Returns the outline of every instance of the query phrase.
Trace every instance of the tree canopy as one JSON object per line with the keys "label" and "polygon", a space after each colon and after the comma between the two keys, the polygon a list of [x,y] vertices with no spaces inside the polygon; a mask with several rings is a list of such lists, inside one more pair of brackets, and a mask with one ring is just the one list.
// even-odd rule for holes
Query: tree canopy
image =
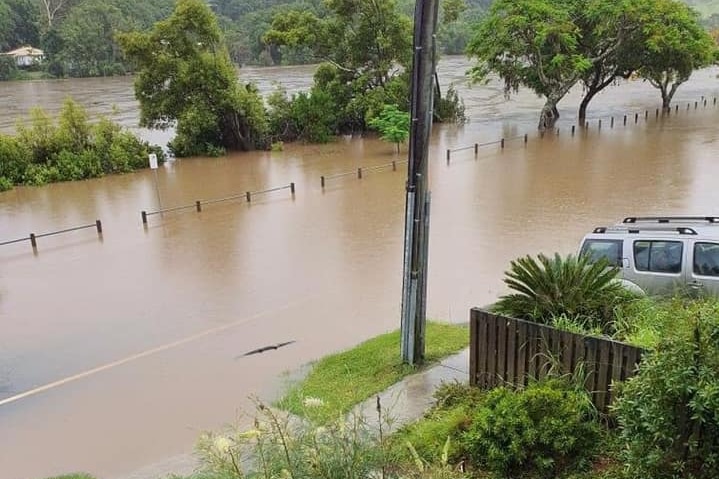
{"label": "tree canopy", "polygon": [[181,156],[218,153],[223,149],[246,150],[255,148],[265,141],[266,120],[262,100],[254,87],[240,85],[234,68],[225,49],[215,15],[202,0],[178,0],[175,10],[169,18],[159,22],[147,33],[134,32],[120,35],[119,40],[124,52],[138,67],[135,83],[135,91],[141,107],[140,125],[152,128],[166,128],[176,124],[178,134],[171,144],[171,149]]}
{"label": "tree canopy", "polygon": [[642,20],[643,29],[641,54],[638,59],[637,72],[661,92],[663,107],[668,108],[677,89],[681,84],[687,81],[694,70],[707,66],[716,60],[717,48],[715,41],[700,25],[698,14],[686,5],[674,0],[653,0],[653,8],[644,10]]}
{"label": "tree canopy", "polygon": [[589,102],[598,92],[612,84],[616,77],[627,77],[635,71],[662,91],[663,102],[667,107],[678,86],[687,79],[693,70],[707,65],[714,57],[715,46],[711,38],[700,26],[698,16],[682,2],[669,0],[495,0],[487,16],[480,22],[466,52],[477,61],[471,75],[477,80],[485,79],[491,73],[497,74],[505,83],[505,92],[508,96],[522,86],[531,89],[546,100],[540,114],[539,129],[552,127],[558,118],[557,104],[578,81],[584,83],[585,93],[579,109],[580,121],[584,119]]}

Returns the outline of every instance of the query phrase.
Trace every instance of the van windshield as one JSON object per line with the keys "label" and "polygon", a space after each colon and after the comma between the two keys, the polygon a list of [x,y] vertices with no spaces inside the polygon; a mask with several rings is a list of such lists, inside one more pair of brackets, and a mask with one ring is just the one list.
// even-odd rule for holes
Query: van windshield
{"label": "van windshield", "polygon": [[606,258],[610,265],[620,267],[622,266],[623,251],[623,240],[587,239],[584,243],[579,254],[589,256],[591,262],[596,262],[602,258]]}

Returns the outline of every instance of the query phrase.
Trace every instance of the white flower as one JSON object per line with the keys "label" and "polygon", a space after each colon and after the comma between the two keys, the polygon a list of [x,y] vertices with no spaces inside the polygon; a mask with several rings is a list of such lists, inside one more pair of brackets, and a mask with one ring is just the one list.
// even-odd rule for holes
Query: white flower
{"label": "white flower", "polygon": [[318,408],[323,406],[324,404],[323,400],[319,398],[313,397],[311,397],[307,396],[309,397],[305,397],[303,403],[304,407],[311,408]]}
{"label": "white flower", "polygon": [[214,438],[213,445],[218,452],[222,454],[227,454],[230,450],[232,445],[231,440],[224,436],[218,436]]}

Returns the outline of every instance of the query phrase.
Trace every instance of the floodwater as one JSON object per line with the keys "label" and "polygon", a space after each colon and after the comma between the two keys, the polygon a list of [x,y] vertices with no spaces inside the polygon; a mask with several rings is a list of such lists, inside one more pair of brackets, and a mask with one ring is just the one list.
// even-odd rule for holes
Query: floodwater
{"label": "floodwater", "polygon": [[[286,145],[285,151],[235,154],[219,159],[182,159],[160,168],[157,177],[161,205],[171,207],[296,183],[294,198],[288,190],[204,206],[200,214],[192,209],[152,216],[144,229],[139,212],[159,207],[152,171],[38,188],[20,188],[0,194],[0,242],[103,220],[102,239],[91,229],[39,239],[36,255],[27,242],[0,247],[0,478],[25,479],[81,470],[107,478],[121,478],[139,468],[191,450],[198,433],[236,420],[250,406],[249,395],[271,399],[281,385],[283,372],[399,326],[405,165],[331,179],[323,191],[319,178],[402,160],[391,145],[369,138],[341,138],[329,145]],[[624,83],[600,95],[590,109],[590,130],[569,134],[580,91],[575,91],[562,103],[559,135],[538,136],[534,128],[542,101],[526,91],[507,102],[498,83],[469,90],[460,80],[468,65],[462,58],[447,58],[440,66],[442,82],[455,81],[464,97],[471,122],[464,126],[437,126],[433,133],[430,172],[432,196],[428,307],[429,317],[456,322],[467,321],[470,307],[487,304],[504,291],[501,278],[510,260],[524,254],[574,252],[584,232],[632,214],[712,214],[719,201],[717,151],[719,106],[712,104],[719,91],[715,68],[700,72],[676,94],[680,112],[655,119],[659,93],[641,81]],[[1,129],[11,131],[15,118],[37,103],[54,112],[67,94],[107,115],[116,104],[119,120],[130,127],[138,121],[129,78],[44,82],[0,83]],[[277,80],[293,92],[309,84],[312,67],[245,70],[241,74],[260,80],[264,92]],[[530,139],[507,141],[504,151],[496,144],[454,153],[448,165],[445,150],[525,135]],[[290,340],[297,342],[278,350],[242,358],[248,350]],[[166,137],[142,131],[150,140]]]}

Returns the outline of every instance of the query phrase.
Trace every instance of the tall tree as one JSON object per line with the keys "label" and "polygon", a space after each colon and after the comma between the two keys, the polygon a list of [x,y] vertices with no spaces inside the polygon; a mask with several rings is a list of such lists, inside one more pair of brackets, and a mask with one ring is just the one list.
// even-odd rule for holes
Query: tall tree
{"label": "tall tree", "polygon": [[216,17],[203,0],[178,0],[174,11],[168,19],[158,22],[149,33],[136,32],[119,35],[120,44],[126,54],[138,67],[135,85],[135,92],[141,107],[140,125],[152,128],[165,128],[177,124],[177,135],[171,146],[177,156],[216,153],[222,149],[249,150],[264,145],[266,124],[265,112],[262,99],[254,87],[240,85],[222,40]]}
{"label": "tall tree", "polygon": [[709,65],[716,59],[717,47],[710,34],[700,26],[698,13],[678,0],[653,0],[650,8],[645,9],[643,17],[644,26],[641,65],[638,71],[640,76],[649,81],[651,85],[660,90],[663,108],[669,108],[673,97],[680,85],[688,80],[694,70]]}
{"label": "tall tree", "polygon": [[74,2],[74,0],[40,0],[43,16],[44,30],[46,31],[52,29],[56,19],[64,14]]}
{"label": "tall tree", "polygon": [[476,80],[485,79],[490,72],[498,74],[505,84],[505,94],[516,92],[520,86],[528,87],[546,99],[540,114],[539,129],[552,128],[558,118],[557,104],[567,93],[591,68],[596,59],[587,57],[580,47],[581,29],[575,24],[570,0],[497,0],[490,9],[488,14],[478,27],[467,49],[467,53],[478,61],[471,73]]}
{"label": "tall tree", "polygon": [[264,39],[267,43],[284,46],[309,48],[315,59],[325,63],[315,73],[315,87],[330,93],[341,113],[338,128],[343,131],[362,130],[366,128],[367,120],[379,113],[385,104],[398,104],[404,109],[408,108],[409,94],[407,73],[411,56],[411,20],[397,9],[395,0],[326,0],[324,5],[330,11],[322,18],[312,12],[296,10],[277,15],[273,19],[271,28],[266,33]]}
{"label": "tall tree", "polygon": [[60,57],[68,67],[71,76],[104,76],[113,74],[119,66],[120,53],[114,39],[115,32],[119,30],[124,19],[119,9],[103,0],[87,0],[71,10],[58,28],[63,47],[60,53]]}
{"label": "tall tree", "polygon": [[578,124],[584,124],[589,103],[598,93],[614,83],[617,77],[628,78],[639,66],[639,58],[641,50],[640,36],[642,31],[641,16],[642,7],[646,4],[646,0],[589,0],[591,1],[575,3],[575,8],[581,8],[582,12],[575,11],[575,20],[582,32],[580,39],[580,48],[588,58],[594,58],[591,67],[580,77],[584,88],[584,95],[580,103],[578,115]]}

